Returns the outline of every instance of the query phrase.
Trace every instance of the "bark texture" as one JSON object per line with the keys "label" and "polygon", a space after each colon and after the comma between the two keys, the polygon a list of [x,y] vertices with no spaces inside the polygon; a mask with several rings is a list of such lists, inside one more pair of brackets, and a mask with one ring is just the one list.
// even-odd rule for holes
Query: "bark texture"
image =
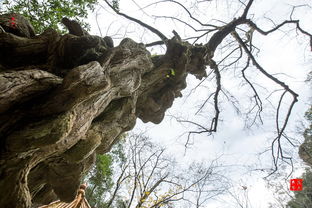
{"label": "bark texture", "polygon": [[67,19],[62,20],[72,34],[61,35],[51,29],[39,35],[35,35],[34,31],[28,21],[18,14],[1,15],[2,20],[7,18],[8,22],[12,16],[17,20],[15,26],[1,22],[0,39],[0,137],[1,141],[0,174],[0,207],[25,208],[47,203],[57,198],[66,201],[74,200],[82,175],[92,166],[96,154],[108,152],[120,134],[133,128],[138,117],[145,122],[161,123],[166,110],[170,108],[175,98],[181,96],[181,90],[186,87],[186,77],[189,73],[201,78],[205,76],[205,66],[204,55],[207,49],[202,46],[193,46],[175,37],[166,43],[167,49],[166,54],[152,57],[143,44],[137,43],[127,37],[118,46],[114,47],[111,39],[90,35],[74,22]]}

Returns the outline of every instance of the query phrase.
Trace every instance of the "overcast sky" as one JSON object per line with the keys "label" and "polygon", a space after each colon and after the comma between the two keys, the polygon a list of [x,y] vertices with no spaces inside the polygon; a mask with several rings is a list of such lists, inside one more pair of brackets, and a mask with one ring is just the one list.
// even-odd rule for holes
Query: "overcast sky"
{"label": "overcast sky", "polygon": [[[138,119],[134,132],[146,131],[153,140],[162,144],[167,147],[168,151],[176,156],[182,164],[187,164],[194,160],[202,160],[209,161],[223,154],[221,161],[228,165],[232,165],[226,175],[231,177],[237,187],[238,192],[243,193],[241,186],[247,186],[250,199],[254,208],[268,208],[267,202],[272,194],[266,190],[262,178],[268,173],[254,172],[247,172],[253,168],[267,168],[272,167],[272,160],[270,151],[260,155],[258,154],[268,149],[274,137],[275,125],[274,121],[275,111],[265,99],[270,90],[278,89],[269,81],[252,70],[246,74],[263,86],[263,88],[259,87],[266,109],[263,113],[264,124],[254,126],[249,129],[246,128],[246,123],[243,116],[238,116],[233,107],[225,100],[221,101],[221,121],[218,127],[218,132],[212,136],[205,134],[197,135],[192,139],[193,144],[185,151],[186,134],[182,134],[189,130],[194,130],[195,126],[179,124],[171,115],[192,119],[208,126],[213,110],[209,105],[197,116],[193,116],[204,99],[213,92],[214,80],[206,82],[194,92],[190,93],[193,88],[200,82],[193,77],[188,75],[188,86],[183,92],[183,97],[175,100],[173,106],[167,112],[164,120],[159,126],[150,123],[144,124]],[[302,142],[302,137],[296,133],[310,102],[311,89],[304,81],[312,63],[311,52],[308,46],[308,39],[302,35],[298,35],[292,27],[283,27],[283,31],[264,37],[257,34],[254,35],[254,44],[261,49],[257,57],[260,64],[269,72],[275,75],[280,79],[288,84],[293,90],[299,94],[299,102],[295,105],[288,128],[288,134]],[[102,35],[111,35],[117,44],[123,37],[130,37],[137,41],[146,43],[158,40],[156,36],[148,32],[143,28],[122,18],[115,15],[106,6],[107,10],[99,10],[97,15],[91,13],[90,20],[92,27],[90,33],[100,35],[95,19],[96,15]],[[176,22],[162,19],[155,20],[151,15],[169,15],[187,19],[186,14],[181,12],[181,8],[165,3],[146,8],[143,13],[131,0],[121,0],[120,5],[121,11],[148,23],[157,28],[168,37],[172,36],[171,30],[175,29],[182,38],[193,35],[190,29]],[[272,28],[272,22],[264,17],[270,18],[277,23],[289,18],[290,6],[306,4],[312,6],[311,1],[307,0],[255,0],[248,15],[263,28],[268,29]],[[243,7],[235,0],[205,2],[200,4],[198,12],[194,14],[205,22],[217,23],[216,19],[228,22],[236,15],[241,14]],[[224,87],[235,95],[240,102],[241,108],[247,108],[249,104],[246,88],[242,86],[240,82],[234,79],[239,70],[233,69],[225,73],[223,80]],[[293,14],[294,19],[299,18],[302,27],[311,33],[312,29],[311,23],[312,15],[311,8],[305,7],[300,7]],[[298,176],[302,171],[297,168],[304,167],[297,155],[298,150],[286,145],[284,150],[289,150],[289,154],[293,156],[296,169],[295,174],[291,178]],[[154,1],[146,0],[136,0],[135,2],[142,8]],[[212,201],[209,207],[226,207],[223,203]],[[279,94],[275,93],[270,99],[275,106]],[[152,54],[165,52],[160,48],[150,49]],[[193,1],[178,1],[190,7]],[[224,199],[229,203],[228,207],[236,207],[226,198]],[[217,54],[216,59],[222,56],[224,52]],[[289,166],[285,166],[285,172],[289,172]],[[285,100],[284,105],[288,105]]]}

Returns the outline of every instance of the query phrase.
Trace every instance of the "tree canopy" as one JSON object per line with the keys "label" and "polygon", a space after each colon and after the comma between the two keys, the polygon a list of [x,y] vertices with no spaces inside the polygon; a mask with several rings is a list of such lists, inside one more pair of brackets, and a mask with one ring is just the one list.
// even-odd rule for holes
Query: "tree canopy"
{"label": "tree canopy", "polygon": [[304,142],[301,145],[299,149],[299,154],[302,159],[311,166],[312,166],[312,106],[310,106],[310,107],[306,113],[305,112],[305,116],[308,122],[309,123],[307,128],[305,129],[303,133],[303,137],[305,138]]}
{"label": "tree canopy", "polygon": [[35,0],[23,0],[15,1],[5,0],[0,3],[0,11],[3,13],[17,13],[22,15],[28,19],[31,23],[35,29],[36,33],[40,34],[48,28],[52,28],[64,33],[65,32],[64,27],[60,24],[61,20],[65,17],[74,19],[81,23],[85,29],[89,30],[90,26],[85,20],[88,16],[89,12],[93,12],[96,6],[97,0],[45,0],[41,1]]}
{"label": "tree canopy", "polygon": [[307,168],[304,174],[300,178],[304,179],[303,180],[303,190],[301,191],[295,191],[294,193],[294,197],[287,203],[287,207],[292,208],[308,208],[312,206],[312,173],[311,168]]}
{"label": "tree canopy", "polygon": [[175,160],[173,156],[169,155],[165,148],[158,144],[152,142],[151,139],[141,134],[134,134],[128,136],[116,145],[110,153],[98,156],[96,164],[84,181],[90,184],[87,190],[86,196],[91,206],[98,208],[126,207],[147,208],[158,208],[162,207],[166,208],[175,207],[204,207],[210,201],[224,195],[230,186],[226,178],[223,174],[224,168],[216,159],[209,164],[208,162],[193,162],[186,167],[181,167]]}

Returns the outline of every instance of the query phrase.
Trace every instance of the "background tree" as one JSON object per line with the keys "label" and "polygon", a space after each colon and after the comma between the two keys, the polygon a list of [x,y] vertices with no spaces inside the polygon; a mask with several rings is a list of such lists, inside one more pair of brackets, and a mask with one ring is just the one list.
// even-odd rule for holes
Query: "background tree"
{"label": "background tree", "polygon": [[5,0],[0,3],[0,9],[1,13],[17,13],[22,15],[28,19],[35,29],[36,33],[40,34],[48,28],[52,28],[58,31],[63,33],[66,31],[64,25],[60,24],[63,17],[74,19],[80,23],[86,30],[90,30],[90,25],[85,21],[89,13],[94,11],[98,0],[69,0],[71,1],[63,0],[45,0],[41,1],[35,0],[21,0],[17,1],[11,0]]}
{"label": "background tree", "polygon": [[[218,197],[226,192],[227,188],[227,181],[221,173],[222,167],[217,165],[217,161],[213,161],[209,166],[205,163],[193,163],[189,166],[181,169],[174,160],[173,157],[166,154],[164,149],[159,145],[152,143],[149,138],[142,135],[132,135],[127,138],[123,146],[124,150],[119,148],[117,152],[125,152],[125,159],[117,161],[113,164],[102,167],[102,159],[97,161],[96,166],[87,178],[91,186],[87,190],[86,195],[93,207],[105,208],[114,207],[142,208],[163,207],[181,207],[185,206],[198,208],[206,206],[207,202],[212,199]],[[113,186],[106,186],[107,182],[112,180],[112,166],[114,166],[114,179]],[[111,169],[108,174],[102,171],[108,167]],[[94,181],[95,174],[96,170],[99,175]],[[106,156],[117,153],[116,152],[103,155]],[[113,148],[113,152],[118,149]],[[103,185],[103,189],[98,187]]]}
{"label": "background tree", "polygon": [[301,145],[299,149],[299,154],[302,159],[311,167],[312,165],[312,104],[305,114],[305,118],[306,118],[308,122],[308,126],[304,131],[303,133],[304,141]]}
{"label": "background tree", "polygon": [[240,186],[239,188],[232,186],[228,191],[229,196],[230,200],[226,202],[225,203],[225,204],[229,204],[234,208],[252,208],[254,207],[251,202],[249,198],[249,192],[248,187],[244,186]]}
{"label": "background tree", "polygon": [[89,185],[86,191],[86,198],[89,199],[89,204],[93,207],[103,208],[105,207],[105,203],[104,202],[105,196],[104,194],[110,190],[113,185],[113,181],[112,176],[113,173],[112,168],[112,158],[109,154],[103,155],[98,154],[100,155],[97,155],[95,166],[90,172],[85,180],[87,180]]}
{"label": "background tree", "polygon": [[[286,205],[290,208],[297,208],[302,207],[307,208],[312,206],[312,169],[311,171],[312,163],[312,104],[305,114],[305,117],[308,123],[307,127],[304,131],[303,133],[304,141],[301,145],[299,149],[299,154],[300,156],[309,166],[302,175],[301,177],[303,180],[303,190],[298,192],[295,192],[293,197],[291,199]],[[308,81],[310,82],[309,78],[308,76]]]}
{"label": "background tree", "polygon": [[303,180],[303,190],[294,192],[294,196],[291,199],[287,204],[287,207],[290,208],[308,208],[312,206],[312,173],[311,168],[306,168],[305,172],[300,178],[304,179]]}
{"label": "background tree", "polygon": [[312,174],[311,173],[311,169],[310,167],[305,169],[305,172],[300,176],[296,178],[304,179],[303,180],[303,190],[301,191],[290,191],[290,179],[285,176],[286,175],[275,176],[272,180],[267,182],[268,188],[272,193],[274,197],[274,201],[270,203],[270,208],[306,208],[311,207],[312,203],[311,190],[312,186],[311,181]]}
{"label": "background tree", "polygon": [[312,121],[311,114],[312,116],[311,105],[310,108],[306,111],[305,116],[307,123],[307,127],[303,130],[302,135],[304,137],[304,141],[301,145],[299,150],[299,154],[302,159],[310,166],[306,167],[304,173],[297,178],[303,179],[303,191],[290,191],[290,182],[288,181],[291,179],[284,174],[277,174],[267,182],[268,187],[272,192],[276,201],[269,206],[272,208],[297,208],[301,207],[303,208],[307,208],[312,206],[312,185],[311,158],[310,154],[311,150],[310,142],[311,138],[311,129]]}
{"label": "background tree", "polygon": [[88,173],[82,182],[87,182],[88,185],[86,191],[86,197],[88,200],[91,207],[102,208],[106,208],[109,195],[114,185],[114,170],[123,163],[124,163],[126,159],[124,153],[124,145],[123,145],[126,135],[123,135],[119,140],[118,144],[116,144],[110,152],[105,154],[98,154],[96,160],[94,167]]}
{"label": "background tree", "polygon": [[310,166],[310,168],[306,168],[305,172],[303,173],[301,177],[303,180],[303,190],[299,192],[295,192],[293,197],[291,199],[287,204],[287,207],[292,208],[297,208],[302,207],[307,208],[312,206],[312,173],[311,169],[312,163],[312,105],[305,114],[305,118],[307,119],[308,123],[308,127],[303,131],[304,143],[300,146],[299,153],[300,157]]}

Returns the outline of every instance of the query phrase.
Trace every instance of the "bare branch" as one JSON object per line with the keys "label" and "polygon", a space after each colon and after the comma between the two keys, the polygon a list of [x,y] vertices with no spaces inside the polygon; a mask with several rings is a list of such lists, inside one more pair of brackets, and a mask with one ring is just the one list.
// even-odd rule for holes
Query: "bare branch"
{"label": "bare branch", "polygon": [[253,98],[255,101],[255,105],[258,109],[258,110],[254,118],[254,120],[251,125],[255,122],[256,118],[258,117],[261,123],[263,123],[261,116],[261,113],[263,109],[262,102],[262,101],[257,91],[254,86],[248,79],[245,74],[246,69],[249,67],[250,62],[250,58],[248,58],[246,66],[244,67],[242,71],[241,70],[244,79],[248,84],[251,88],[254,94]]}
{"label": "bare branch", "polygon": [[[297,94],[292,90],[286,84],[267,72],[262,67],[256,60],[243,41],[236,32],[231,33],[233,36],[238,42],[254,65],[261,73],[274,82],[279,85],[284,89],[284,91],[280,97],[278,104],[276,116],[276,119],[277,137],[273,140],[272,145],[272,155],[275,168],[275,169],[274,173],[277,169],[277,163],[280,156],[282,160],[284,159],[290,159],[288,158],[283,155],[283,154],[280,141],[287,125],[294,105],[298,100],[298,94]],[[280,128],[279,114],[280,108],[283,98],[286,93],[288,93],[292,95],[293,99],[290,105],[289,105],[287,113],[282,124],[282,127]],[[277,140],[278,144],[278,149],[277,154],[278,155],[274,156],[274,145]],[[292,163],[291,159],[291,157],[290,160]]]}
{"label": "bare branch", "polygon": [[[158,18],[170,19],[175,20],[184,24],[193,30],[197,32],[208,31],[212,31],[216,29],[207,29],[209,28],[201,29],[197,29],[193,26],[185,21],[180,19],[176,17],[170,16],[161,16],[153,15],[153,17]],[[217,28],[217,27],[218,26],[214,27]]]}
{"label": "bare branch", "polygon": [[159,1],[152,4],[167,2],[174,3],[178,5],[183,8],[184,11],[186,11],[190,18],[202,26],[207,27],[211,27],[216,28],[216,26],[211,24],[205,24],[203,23],[192,15],[190,11],[181,3],[177,1],[173,0],[161,0],[163,1]]}
{"label": "bare branch", "polygon": [[216,90],[214,96],[214,103],[215,115],[213,119],[212,120],[210,128],[210,132],[215,132],[217,131],[217,127],[219,119],[220,109],[219,111],[218,100],[219,93],[221,90],[221,75],[218,68],[217,64],[211,59],[210,62],[209,66],[213,69],[216,77]]}
{"label": "bare branch", "polygon": [[96,11],[96,23],[101,37],[103,37],[101,29],[98,22],[98,12],[100,8]]}
{"label": "bare branch", "polygon": [[304,30],[300,27],[299,20],[286,20],[270,30],[266,31],[265,31],[258,27],[255,23],[250,20],[246,20],[248,25],[252,28],[256,30],[258,32],[263,35],[267,35],[273,32],[274,32],[283,26],[287,24],[294,24],[296,25],[296,29],[298,29],[302,34],[307,35],[310,39],[310,46],[312,51],[312,34]]}
{"label": "bare branch", "polygon": [[[165,35],[163,35],[160,31],[153,27],[135,18],[129,16],[119,11],[115,8],[106,0],[104,0],[109,7],[117,14],[126,18],[127,19],[137,23],[138,24],[145,28],[146,28],[158,36],[162,41],[166,43],[168,39]],[[102,5],[99,6],[103,7]]]}

